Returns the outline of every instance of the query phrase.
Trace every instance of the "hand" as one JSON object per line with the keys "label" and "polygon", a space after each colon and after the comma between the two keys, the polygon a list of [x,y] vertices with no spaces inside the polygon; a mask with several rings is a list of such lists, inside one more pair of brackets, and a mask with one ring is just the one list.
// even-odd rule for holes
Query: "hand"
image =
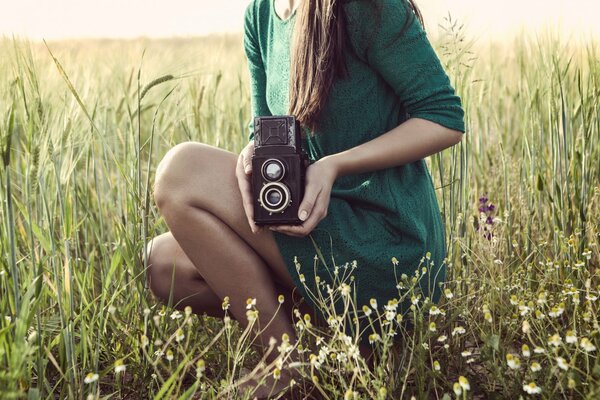
{"label": "hand", "polygon": [[303,237],[309,234],[327,214],[331,191],[334,182],[338,174],[337,169],[329,157],[324,157],[309,166],[306,171],[305,193],[302,201],[299,207],[298,216],[304,222],[300,225],[284,225],[270,226],[269,229],[290,235],[290,236]]}
{"label": "hand", "polygon": [[252,158],[254,151],[254,141],[252,140],[247,144],[238,157],[236,168],[236,175],[240,191],[242,197],[243,207],[251,229],[253,233],[258,233],[263,229],[255,224],[253,215],[254,209],[253,209],[251,181],[252,167]]}

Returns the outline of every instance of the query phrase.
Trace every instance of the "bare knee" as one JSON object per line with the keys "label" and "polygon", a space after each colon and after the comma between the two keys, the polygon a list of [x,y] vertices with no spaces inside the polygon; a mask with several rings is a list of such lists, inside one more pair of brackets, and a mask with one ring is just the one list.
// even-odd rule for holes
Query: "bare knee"
{"label": "bare knee", "polygon": [[154,187],[154,197],[157,207],[161,209],[172,200],[176,190],[180,190],[182,185],[181,181],[186,177],[180,173],[185,168],[182,168],[185,161],[190,155],[191,149],[195,144],[192,142],[183,142],[171,148],[165,155],[158,165],[156,171]]}
{"label": "bare knee", "polygon": [[203,171],[192,171],[192,164],[197,165],[199,155],[202,151],[210,146],[195,142],[183,142],[172,147],[165,155],[157,167],[154,186],[154,197],[156,205],[161,211],[168,205],[177,203],[184,200],[189,191],[189,179],[191,173],[200,173]]}

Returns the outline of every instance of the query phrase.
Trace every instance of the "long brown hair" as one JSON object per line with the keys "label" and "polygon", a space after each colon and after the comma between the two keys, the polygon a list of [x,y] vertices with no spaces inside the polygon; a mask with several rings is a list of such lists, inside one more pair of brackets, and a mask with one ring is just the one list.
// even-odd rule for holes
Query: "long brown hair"
{"label": "long brown hair", "polygon": [[[289,96],[290,94],[289,112],[297,118],[304,127],[310,128],[313,132],[318,128],[320,115],[325,106],[335,78],[347,78],[347,67],[345,63],[344,53],[347,49],[347,38],[345,14],[342,5],[349,0],[302,0],[296,16],[291,53]],[[413,0],[397,0],[404,6],[410,8],[409,17],[400,31],[399,38],[406,28],[417,17],[422,26],[424,26],[422,14]],[[376,1],[365,0],[375,7],[378,22],[381,15]]]}

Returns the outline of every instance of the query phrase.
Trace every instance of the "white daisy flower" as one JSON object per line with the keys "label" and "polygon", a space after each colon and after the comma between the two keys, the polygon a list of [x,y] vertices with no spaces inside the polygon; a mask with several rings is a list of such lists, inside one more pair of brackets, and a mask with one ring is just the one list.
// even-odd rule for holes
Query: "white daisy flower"
{"label": "white daisy flower", "polygon": [[484,313],[484,318],[488,323],[492,323],[493,321],[491,313],[489,311]]}
{"label": "white daisy flower", "polygon": [[346,297],[350,295],[351,289],[351,288],[348,284],[344,283],[343,283],[340,288],[340,293],[341,291],[342,296]]}
{"label": "white daisy flower", "polygon": [[461,375],[458,379],[458,382],[462,389],[466,391],[470,390],[470,386],[469,382],[466,377],[465,377]]}
{"label": "white daisy flower", "polygon": [[372,334],[368,336],[370,337],[368,339],[370,344],[374,343],[381,340],[381,338],[379,334],[375,333]]}
{"label": "white daisy flower", "polygon": [[537,394],[541,393],[542,389],[534,382],[530,382],[529,384],[523,385],[523,390],[529,394]]}
{"label": "white daisy flower", "polygon": [[556,357],[556,359],[558,367],[566,371],[567,370],[569,369],[569,366],[567,362],[564,358],[559,356],[560,357]]}
{"label": "white daisy flower", "polygon": [[584,349],[587,352],[592,352],[596,350],[596,346],[587,338],[585,337],[580,340],[580,347]]}
{"label": "white daisy flower", "polygon": [[548,343],[550,345],[552,345],[556,347],[560,346],[562,344],[562,340],[560,336],[561,335],[555,334],[550,337],[549,336]]}
{"label": "white daisy flower", "polygon": [[99,379],[99,375],[96,373],[90,373],[92,372],[88,373],[84,379],[84,383],[89,384],[95,382]]}
{"label": "white daisy flower", "polygon": [[437,315],[441,314],[441,311],[437,306],[433,305],[429,310],[429,314],[432,315]]}
{"label": "white daisy flower", "polygon": [[457,382],[456,381],[453,385],[453,390],[456,396],[461,396],[462,392],[462,388],[460,384]]}
{"label": "white daisy flower", "polygon": [[377,300],[375,298],[371,298],[370,300],[370,304],[372,308],[376,310],[378,306],[377,304]]}
{"label": "white daisy flower", "polygon": [[561,302],[558,306],[553,306],[550,312],[548,312],[549,316],[556,318],[557,317],[563,314],[564,310],[564,303]]}
{"label": "white daisy flower", "polygon": [[458,326],[454,328],[452,332],[452,336],[454,336],[458,334],[463,334],[467,331],[462,326]]}
{"label": "white daisy flower", "polygon": [[246,309],[249,310],[256,306],[256,298],[248,298],[246,302]]}
{"label": "white daisy flower", "polygon": [[385,316],[387,321],[392,321],[394,318],[396,314],[395,311],[391,310],[388,311],[387,310]]}
{"label": "white daisy flower", "polygon": [[196,362],[196,374],[197,378],[200,378],[203,374],[206,369],[205,362],[203,359],[201,359]]}
{"label": "white daisy flower", "polygon": [[180,327],[176,332],[175,340],[178,342],[181,342],[185,337],[185,335],[182,329]]}
{"label": "white daisy flower", "polygon": [[124,361],[120,359],[115,361],[115,373],[118,374],[126,371],[126,365],[122,362]]}
{"label": "white daisy flower", "polygon": [[520,364],[520,359],[515,355],[509,352],[506,356],[507,363],[508,367],[515,370],[520,369],[521,363]]}
{"label": "white daisy flower", "polygon": [[437,330],[436,323],[432,321],[431,323],[430,321],[429,327],[429,331],[434,332],[438,331]]}

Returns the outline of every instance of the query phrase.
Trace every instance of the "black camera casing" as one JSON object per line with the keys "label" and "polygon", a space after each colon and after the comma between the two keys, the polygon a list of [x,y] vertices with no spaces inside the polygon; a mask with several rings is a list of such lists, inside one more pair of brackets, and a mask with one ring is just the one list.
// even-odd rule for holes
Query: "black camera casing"
{"label": "black camera casing", "polygon": [[301,126],[294,116],[265,116],[254,118],[254,153],[252,159],[252,184],[254,215],[254,220],[257,225],[297,225],[303,222],[298,217],[299,206],[304,194],[306,169],[309,164],[308,156],[301,146]]}

